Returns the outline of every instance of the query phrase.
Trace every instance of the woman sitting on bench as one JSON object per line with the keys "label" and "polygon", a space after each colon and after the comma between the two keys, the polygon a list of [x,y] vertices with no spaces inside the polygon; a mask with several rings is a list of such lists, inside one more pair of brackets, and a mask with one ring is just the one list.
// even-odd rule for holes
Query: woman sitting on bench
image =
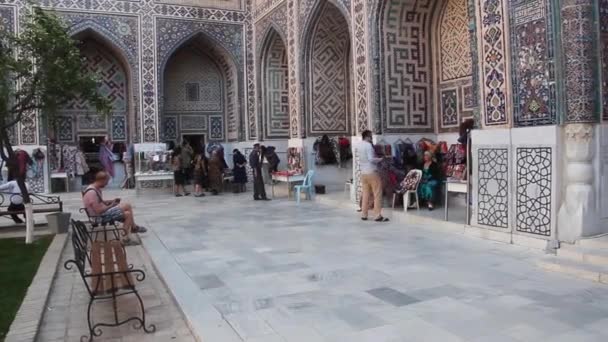
{"label": "woman sitting on bench", "polygon": [[[83,204],[89,216],[96,219],[95,223],[103,225],[118,221],[124,223],[124,227],[127,233],[145,233],[148,229],[135,225],[132,206],[127,203],[121,203],[119,198],[109,201],[104,201],[102,195],[102,190],[108,183],[110,179],[109,175],[104,171],[100,171],[95,175],[95,179],[93,183],[87,187],[83,193]],[[127,234],[127,238],[122,242],[126,245],[137,245],[138,243],[130,239],[129,234]]]}

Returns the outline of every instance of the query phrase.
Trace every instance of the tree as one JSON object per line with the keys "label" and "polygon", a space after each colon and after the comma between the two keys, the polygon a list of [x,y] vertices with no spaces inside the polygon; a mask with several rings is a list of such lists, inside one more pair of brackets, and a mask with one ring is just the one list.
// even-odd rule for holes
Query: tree
{"label": "tree", "polygon": [[111,108],[108,101],[99,94],[96,77],[86,71],[85,62],[75,41],[69,35],[66,27],[55,14],[32,5],[19,35],[0,31],[0,156],[5,162],[10,174],[14,175],[22,192],[28,220],[33,225],[30,196],[25,185],[25,175],[19,172],[17,162],[10,135],[16,125],[26,116],[36,113],[43,118],[52,122],[57,112],[72,100],[79,98],[87,101],[101,115],[107,115]]}

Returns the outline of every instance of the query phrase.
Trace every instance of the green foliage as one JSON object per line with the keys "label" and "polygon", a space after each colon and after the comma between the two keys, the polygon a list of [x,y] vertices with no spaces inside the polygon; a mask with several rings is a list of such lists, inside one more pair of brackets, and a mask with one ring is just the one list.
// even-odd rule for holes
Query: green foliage
{"label": "green foliage", "polygon": [[20,121],[24,113],[36,110],[41,114],[52,120],[58,111],[71,100],[78,98],[86,100],[101,114],[108,114],[111,108],[108,101],[99,94],[96,79],[86,71],[83,58],[75,42],[69,35],[65,26],[55,14],[37,7],[30,7],[31,11],[24,23],[22,32],[18,35],[0,34],[0,39],[3,43],[0,52],[0,134],[5,134],[4,130]]}
{"label": "green foliage", "polygon": [[24,238],[12,239],[0,239],[0,287],[3,291],[0,291],[0,341],[3,341],[6,334],[19,308],[29,286],[38,268],[40,262],[52,240],[54,236],[45,236],[35,240],[33,244],[25,244]]}

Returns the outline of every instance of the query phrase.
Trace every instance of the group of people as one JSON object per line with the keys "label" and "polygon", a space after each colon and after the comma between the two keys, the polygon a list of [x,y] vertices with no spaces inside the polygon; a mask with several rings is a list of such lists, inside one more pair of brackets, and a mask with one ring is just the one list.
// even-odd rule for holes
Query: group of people
{"label": "group of people", "polygon": [[[174,191],[176,197],[187,196],[191,194],[185,188],[191,181],[194,185],[194,197],[201,197],[205,196],[204,191],[208,191],[217,196],[223,190],[224,184],[224,176],[229,168],[224,158],[223,149],[214,149],[211,153],[208,159],[203,149],[195,152],[188,142],[184,141],[181,146],[173,148],[171,159],[171,163],[174,174],[174,180],[175,186]],[[242,153],[236,148],[233,152],[233,165],[232,173],[234,178],[233,183],[235,192],[244,192],[247,181],[246,163],[246,159]]]}

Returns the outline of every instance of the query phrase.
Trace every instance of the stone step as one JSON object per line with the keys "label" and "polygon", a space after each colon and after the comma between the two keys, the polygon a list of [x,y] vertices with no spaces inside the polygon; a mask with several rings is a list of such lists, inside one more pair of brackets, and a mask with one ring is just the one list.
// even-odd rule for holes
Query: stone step
{"label": "stone step", "polygon": [[537,266],[545,270],[564,274],[579,278],[601,283],[608,284],[608,266],[602,266],[574,261],[569,259],[559,257],[559,256],[548,255],[536,261]]}
{"label": "stone step", "polygon": [[603,249],[608,250],[608,235],[604,235],[606,236],[602,236],[593,238],[588,238],[582,239],[577,241],[575,245],[582,247],[588,248]]}
{"label": "stone step", "polygon": [[572,245],[562,244],[560,248],[557,251],[557,256],[564,259],[567,259],[581,263],[608,267],[608,249],[595,248],[587,247],[583,247],[576,245]]}

